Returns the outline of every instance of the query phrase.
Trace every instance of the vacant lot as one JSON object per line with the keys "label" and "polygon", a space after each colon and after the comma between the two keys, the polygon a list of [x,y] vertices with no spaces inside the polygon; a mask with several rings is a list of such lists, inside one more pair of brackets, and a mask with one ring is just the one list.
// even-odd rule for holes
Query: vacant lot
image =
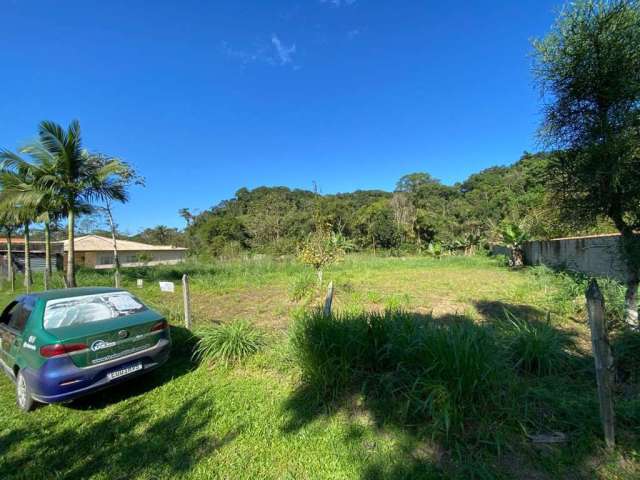
{"label": "vacant lot", "polygon": [[[582,304],[582,283],[538,268],[511,272],[498,261],[482,257],[458,257],[441,259],[352,256],[324,273],[325,281],[333,280],[336,286],[335,309],[349,315],[370,311],[401,310],[445,322],[465,320],[488,330],[509,319],[546,323],[562,340],[562,363],[542,375],[516,371],[504,381],[503,403],[475,418],[465,418],[462,430],[445,434],[430,427],[429,422],[400,422],[394,412],[404,409],[402,402],[379,405],[357,391],[332,403],[318,404],[302,387],[299,369],[287,338],[292,319],[319,302],[323,294],[313,286],[313,273],[289,260],[253,259],[126,272],[125,286],[165,313],[172,323],[175,346],[170,364],[144,378],[66,405],[47,406],[27,415],[15,409],[13,386],[4,376],[0,382],[0,479],[98,478],[102,479],[159,478],[610,478],[638,478],[640,407],[635,377],[629,376],[619,387],[617,402],[619,448],[605,455],[600,433],[592,360]],[[267,332],[268,344],[262,351],[235,367],[199,365],[190,358],[195,339],[181,327],[181,292],[160,294],[156,280],[178,281],[184,271],[191,275],[196,336],[200,325],[246,318]],[[566,443],[534,445],[528,435],[561,432],[566,435]],[[613,283],[604,286],[614,320],[622,291]],[[82,271],[79,284],[110,284],[109,275]],[[145,278],[145,288],[137,290],[135,278]],[[1,299],[8,302],[12,295],[3,292]]]}

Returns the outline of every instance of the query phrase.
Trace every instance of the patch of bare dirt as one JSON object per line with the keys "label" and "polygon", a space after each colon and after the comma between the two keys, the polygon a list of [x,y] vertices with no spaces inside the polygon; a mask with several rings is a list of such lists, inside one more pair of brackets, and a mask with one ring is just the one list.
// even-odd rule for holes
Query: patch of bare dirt
{"label": "patch of bare dirt", "polygon": [[195,318],[205,322],[226,322],[237,319],[246,319],[261,327],[278,330],[285,330],[288,323],[293,305],[287,301],[287,291],[285,287],[269,286],[220,294],[195,294],[192,298],[192,307]]}

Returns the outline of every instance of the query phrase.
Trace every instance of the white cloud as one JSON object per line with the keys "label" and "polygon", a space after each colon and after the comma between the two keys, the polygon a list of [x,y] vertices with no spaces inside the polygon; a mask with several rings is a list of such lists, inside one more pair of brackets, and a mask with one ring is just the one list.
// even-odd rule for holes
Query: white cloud
{"label": "white cloud", "polygon": [[232,46],[227,42],[222,42],[221,47],[221,52],[228,57],[238,61],[244,64],[259,63],[267,64],[273,66],[282,66],[291,65],[296,68],[293,64],[293,56],[296,51],[296,44],[287,45],[282,42],[276,34],[272,34],[271,42],[264,41],[250,49],[239,49]]}
{"label": "white cloud", "polygon": [[320,3],[326,4],[330,4],[337,7],[344,6],[349,6],[355,4],[357,0],[320,0]]}
{"label": "white cloud", "polygon": [[222,42],[221,46],[221,50],[226,56],[239,61],[244,64],[255,63],[260,63],[275,64],[274,59],[269,54],[268,50],[263,47],[257,47],[251,50],[245,50],[234,48],[226,42]]}
{"label": "white cloud", "polygon": [[271,40],[274,46],[276,53],[281,65],[285,65],[292,62],[292,56],[296,51],[296,45],[287,46],[283,44],[277,36],[273,33]]}

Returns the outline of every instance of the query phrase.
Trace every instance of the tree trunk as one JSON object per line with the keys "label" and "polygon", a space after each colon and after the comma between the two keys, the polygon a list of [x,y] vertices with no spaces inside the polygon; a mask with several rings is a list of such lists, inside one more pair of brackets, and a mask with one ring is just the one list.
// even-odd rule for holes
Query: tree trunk
{"label": "tree trunk", "polygon": [[8,279],[11,285],[11,291],[14,292],[15,290],[15,277],[13,265],[12,244],[11,231],[7,231],[7,264],[8,262],[7,271]]}
{"label": "tree trunk", "polygon": [[68,251],[66,279],[66,287],[71,288],[76,287],[75,270],[75,247],[74,243],[75,241],[74,228],[75,218],[73,210],[71,208],[68,213],[68,219],[67,223],[68,233]]}
{"label": "tree trunk", "polygon": [[107,200],[105,207],[110,227],[113,246],[113,262],[115,273],[115,287],[119,289],[121,281],[120,274],[120,264],[117,246],[116,235],[116,229],[112,214],[110,202]]}
{"label": "tree trunk", "polygon": [[51,253],[50,226],[48,222],[45,222],[44,225],[45,249],[45,259],[44,282],[44,290],[49,290],[49,282],[51,274]]}
{"label": "tree trunk", "polygon": [[627,289],[625,295],[625,322],[633,328],[638,328],[638,309],[637,296],[639,281],[640,259],[640,246],[637,239],[632,230],[621,221],[616,222],[621,234],[622,249],[629,271],[629,278],[627,282]]}
{"label": "tree trunk", "polygon": [[27,222],[24,226],[24,238],[25,242],[24,249],[24,285],[26,289],[27,293],[30,293],[32,281],[31,276],[31,270],[30,247],[30,240],[29,223]]}

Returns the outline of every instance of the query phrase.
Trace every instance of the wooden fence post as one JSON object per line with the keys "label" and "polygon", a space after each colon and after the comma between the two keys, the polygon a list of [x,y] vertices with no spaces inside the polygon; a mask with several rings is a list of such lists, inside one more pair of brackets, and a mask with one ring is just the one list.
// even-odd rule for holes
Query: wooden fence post
{"label": "wooden fence post", "polygon": [[190,301],[189,280],[187,274],[185,273],[182,278],[183,295],[184,309],[184,314],[185,328],[191,330],[191,314]]}
{"label": "wooden fence post", "polygon": [[334,294],[334,286],[332,280],[329,284],[324,304],[323,313],[324,316],[329,316],[331,315],[332,305]]}
{"label": "wooden fence post", "polygon": [[586,297],[589,321],[595,365],[601,421],[602,420],[606,446],[612,450],[615,446],[615,421],[613,404],[612,381],[613,360],[610,349],[606,327],[604,299],[595,279],[592,279],[586,291]]}

